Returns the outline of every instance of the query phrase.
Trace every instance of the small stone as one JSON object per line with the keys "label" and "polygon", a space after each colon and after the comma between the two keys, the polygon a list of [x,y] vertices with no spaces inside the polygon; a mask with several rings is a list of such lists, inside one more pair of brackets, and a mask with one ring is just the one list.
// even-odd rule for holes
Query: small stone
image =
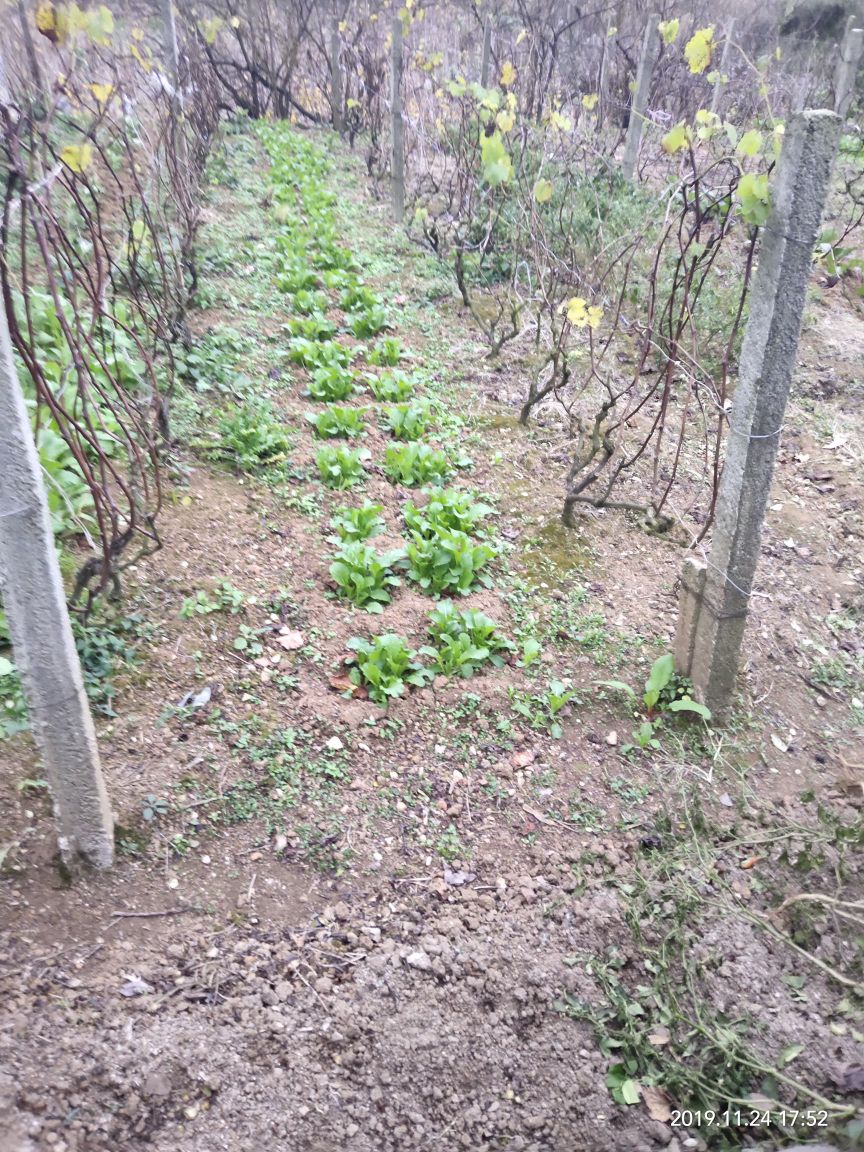
{"label": "small stone", "polygon": [[171,1084],[167,1077],[161,1073],[156,1072],[150,1074],[144,1081],[142,1087],[142,1091],[145,1096],[150,1097],[167,1098],[171,1093]]}
{"label": "small stone", "polygon": [[406,957],[405,961],[407,965],[422,971],[430,970],[432,966],[432,962],[429,956],[423,950],[421,950],[411,953]]}
{"label": "small stone", "polygon": [[326,742],[325,747],[331,751],[339,751],[344,748],[344,744],[338,736],[333,736]]}
{"label": "small stone", "polygon": [[618,745],[618,736],[617,731],[613,730],[608,733],[605,741],[607,745],[614,746]]}

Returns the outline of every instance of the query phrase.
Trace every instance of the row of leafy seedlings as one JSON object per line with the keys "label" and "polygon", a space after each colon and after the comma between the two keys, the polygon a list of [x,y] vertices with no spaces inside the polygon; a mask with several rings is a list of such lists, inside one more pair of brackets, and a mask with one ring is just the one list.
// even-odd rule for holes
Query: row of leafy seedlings
{"label": "row of leafy seedlings", "polygon": [[[437,414],[432,403],[416,394],[423,375],[403,369],[406,355],[398,338],[384,334],[389,325],[385,303],[362,280],[352,254],[336,240],[333,194],[325,188],[326,158],[283,124],[263,127],[262,138],[272,163],[274,212],[283,229],[277,241],[276,279],[291,304],[289,359],[309,373],[305,396],[324,407],[306,417],[317,440],[316,468],[324,486],[347,492],[363,482],[370,451],[352,445],[362,436],[371,417],[392,437],[380,466],[393,485],[418,489],[418,499],[403,505],[403,545],[380,553],[369,541],[384,531],[383,506],[369,502],[340,508],[331,521],[329,541],[336,549],[329,571],[335,595],[358,608],[381,615],[403,577],[439,602],[429,615],[426,644],[414,651],[405,637],[389,631],[351,639],[345,690],[384,705],[411,685],[420,686],[437,674],[470,676],[483,665],[501,666],[514,650],[511,642],[501,635],[495,622],[479,610],[458,608],[451,599],[492,583],[488,568],[498,552],[486,522],[493,509],[466,490],[449,486],[456,469],[469,463],[426,441]],[[344,334],[375,344],[351,347],[337,340],[338,324],[327,315],[334,301],[345,315]],[[352,365],[359,355],[380,372],[361,371]],[[346,403],[368,395],[371,405],[362,408]]]}

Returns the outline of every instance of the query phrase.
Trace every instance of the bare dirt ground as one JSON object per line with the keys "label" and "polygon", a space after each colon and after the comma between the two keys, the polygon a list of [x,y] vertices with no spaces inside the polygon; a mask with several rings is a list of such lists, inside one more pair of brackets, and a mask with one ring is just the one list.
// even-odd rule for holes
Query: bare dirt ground
{"label": "bare dirt ground", "polygon": [[[333,689],[348,638],[386,627],[422,644],[428,600],[404,586],[378,619],[328,597],[329,516],[356,496],[326,491],[312,476],[313,440],[303,421],[302,372],[285,364],[279,325],[286,317],[265,273],[275,227],[263,205],[267,175],[250,136],[230,136],[223,179],[213,188],[202,239],[210,301],[194,321],[200,336],[229,327],[239,334],[233,368],[265,386],[294,435],[293,476],[280,485],[234,476],[183,449],[162,527],[166,549],[135,572],[126,594],[148,629],[99,737],[118,826],[119,864],[110,876],[67,876],[56,861],[53,818],[27,738],[1,744],[0,819],[8,850],[0,880],[0,1150],[12,1152],[133,1149],[243,1152],[264,1147],[309,1150],[506,1149],[527,1151],[784,1146],[813,1136],[854,1147],[862,1099],[861,965],[860,862],[864,704],[861,460],[864,334],[858,303],[814,282],[795,395],[783,439],[736,718],[724,733],[669,728],[655,752],[626,747],[639,718],[595,681],[620,678],[638,687],[674,632],[681,549],[611,512],[586,514],[577,533],[558,527],[564,466],[552,430],[514,426],[522,385],[514,363],[491,366],[457,306],[446,273],[394,235],[384,206],[369,199],[353,157],[334,153],[339,223],[449,420],[473,467],[460,481],[498,498],[497,532],[504,543],[493,587],[468,596],[510,635],[541,640],[541,660],[418,689],[386,710]],[[749,1113],[754,1093],[814,1111],[810,1125],[763,1121],[734,1130],[677,1115],[714,1092]],[[575,687],[559,740],[512,705],[543,696],[551,677]],[[227,580],[246,597],[239,611],[180,617],[183,600]],[[361,494],[384,505],[384,547],[398,536],[402,492],[372,468]],[[200,440],[225,392],[188,399],[176,418]],[[244,625],[257,633],[264,651],[253,657],[233,646]],[[631,1103],[613,1096],[623,1078],[643,1086]],[[379,460],[386,437],[372,423],[365,444]],[[179,702],[207,687],[210,699],[195,709]],[[301,648],[279,643],[289,631],[302,634]]]}

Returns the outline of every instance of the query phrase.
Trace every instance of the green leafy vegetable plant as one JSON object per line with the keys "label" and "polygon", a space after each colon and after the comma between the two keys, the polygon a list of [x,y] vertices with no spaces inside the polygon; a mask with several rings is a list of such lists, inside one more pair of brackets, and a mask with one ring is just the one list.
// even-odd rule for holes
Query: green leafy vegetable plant
{"label": "green leafy vegetable plant", "polygon": [[391,481],[410,487],[416,487],[426,484],[444,484],[450,475],[450,465],[445,453],[426,444],[408,443],[388,446],[385,453],[384,472]]}
{"label": "green leafy vegetable plant", "polygon": [[363,449],[351,450],[344,446],[323,446],[316,455],[316,462],[322,482],[328,487],[344,490],[361,481],[365,474],[363,465],[370,457],[368,450]]}
{"label": "green leafy vegetable plant", "polygon": [[512,644],[498,633],[496,623],[483,613],[475,609],[459,610],[450,600],[444,600],[431,612],[428,632],[432,643],[419,649],[421,654],[431,657],[433,669],[443,675],[469,677],[483,664],[488,662],[499,668],[504,662],[503,654],[512,651]]}
{"label": "green leafy vegetable plant", "polygon": [[361,435],[365,430],[364,414],[362,410],[345,407],[338,407],[332,406],[317,414],[307,414],[306,419],[314,428],[316,436],[323,439],[336,438],[353,438]]}
{"label": "green leafy vegetable plant", "polygon": [[414,382],[407,377],[398,373],[387,370],[376,376],[370,373],[365,378],[371,391],[377,400],[384,402],[402,402],[412,398],[414,391]]}
{"label": "green leafy vegetable plant", "polygon": [[406,525],[410,531],[426,536],[434,535],[438,530],[457,530],[471,535],[476,534],[483,519],[495,510],[489,505],[473,499],[470,493],[455,488],[431,489],[426,503],[419,507],[412,502],[406,504],[403,511]]}
{"label": "green leafy vegetable plant", "polygon": [[340,508],[329,523],[336,534],[328,538],[331,543],[348,543],[365,540],[378,534],[384,529],[384,522],[380,515],[383,509],[381,505],[366,501],[360,508]]}
{"label": "green leafy vegetable plant", "polygon": [[394,405],[387,410],[386,416],[388,429],[395,439],[406,441],[416,441],[424,435],[429,425],[430,419],[429,405],[414,402]]}
{"label": "green leafy vegetable plant", "polygon": [[554,679],[549,681],[548,689],[543,693],[521,694],[511,688],[510,693],[511,704],[515,712],[525,718],[534,729],[546,729],[553,738],[560,738],[563,732],[561,721],[562,712],[576,697],[575,692],[567,682]]}
{"label": "green leafy vegetable plant", "polygon": [[370,312],[381,306],[381,300],[373,291],[364,285],[355,283],[345,288],[339,299],[339,306],[347,313]]}
{"label": "green leafy vegetable plant", "polygon": [[348,316],[347,323],[352,334],[359,339],[363,339],[378,335],[387,325],[388,321],[386,312],[382,306],[377,305],[367,311],[361,311]]}
{"label": "green leafy vegetable plant", "polygon": [[[711,718],[710,710],[703,704],[690,698],[688,683],[675,672],[674,657],[667,653],[657,659],[652,666],[641,700],[646,716],[632,735],[633,745],[622,745],[622,752],[631,751],[634,745],[643,750],[658,750],[661,746],[657,734],[661,727],[664,713],[683,713],[698,717],[707,723]],[[623,693],[635,702],[637,698],[636,692],[625,681],[597,681],[598,686],[605,687]]]}
{"label": "green leafy vegetable plant", "polygon": [[185,598],[179,615],[183,618],[188,619],[198,615],[208,615],[219,612],[227,612],[234,615],[242,611],[247,599],[244,593],[232,585],[229,581],[224,580],[219,582],[212,597],[206,590],[200,589],[191,597]]}
{"label": "green leafy vegetable plant", "polygon": [[303,338],[313,343],[317,343],[323,340],[328,340],[336,333],[336,325],[320,313],[314,313],[308,316],[300,316],[292,318],[283,325],[284,330],[291,336]]}
{"label": "green leafy vegetable plant", "polygon": [[207,447],[208,453],[216,458],[226,460],[242,471],[255,471],[285,462],[288,457],[291,445],[289,434],[283,425],[278,422],[269,404],[265,401],[250,402],[225,411],[219,421],[220,443]]}
{"label": "green leafy vegetable plant", "polygon": [[277,275],[276,280],[279,290],[288,294],[294,294],[301,291],[307,291],[315,289],[320,281],[315,271],[307,266],[299,255],[296,259],[285,261]]}
{"label": "green leafy vegetable plant", "polygon": [[333,560],[329,570],[337,595],[370,612],[382,613],[384,604],[391,602],[391,588],[401,585],[401,581],[393,572],[393,566],[404,558],[402,548],[378,555],[374,549],[361,540],[344,544]]}
{"label": "green leafy vegetable plant", "polygon": [[400,341],[396,338],[386,337],[377,342],[367,355],[367,359],[370,364],[376,366],[397,366],[404,354]]}
{"label": "green leafy vegetable plant", "polygon": [[315,313],[321,313],[326,312],[329,302],[326,292],[319,289],[302,289],[294,293],[290,302],[296,313],[307,316]]}
{"label": "green leafy vegetable plant", "polygon": [[[642,697],[642,702],[649,717],[656,712],[682,712],[694,714],[706,721],[710,720],[711,713],[705,706],[690,697],[686,684],[675,672],[674,657],[667,653],[656,660],[652,666]],[[636,692],[626,682],[614,681],[597,681],[597,685],[621,692],[636,701]]]}
{"label": "green leafy vegetable plant", "polygon": [[358,637],[352,638],[347,645],[356,655],[354,662],[349,671],[349,677],[354,684],[365,687],[371,699],[384,706],[391,698],[403,695],[407,684],[422,687],[430,678],[431,672],[416,661],[417,653],[409,648],[404,638],[396,634],[380,634],[370,640]]}
{"label": "green leafy vegetable plant", "polygon": [[353,357],[352,350],[332,340],[313,341],[302,337],[296,337],[289,342],[288,349],[288,356],[291,361],[299,364],[311,370],[316,368],[336,366],[344,368],[348,367]]}
{"label": "green leafy vegetable plant", "polygon": [[425,593],[431,595],[451,594],[464,595],[479,585],[490,586],[491,578],[484,568],[496,554],[489,545],[473,541],[466,533],[450,529],[442,529],[429,536],[413,533],[407,548],[407,576]]}
{"label": "green leafy vegetable plant", "polygon": [[330,402],[347,400],[358,392],[354,374],[348,369],[335,365],[317,367],[313,372],[304,394],[317,401]]}

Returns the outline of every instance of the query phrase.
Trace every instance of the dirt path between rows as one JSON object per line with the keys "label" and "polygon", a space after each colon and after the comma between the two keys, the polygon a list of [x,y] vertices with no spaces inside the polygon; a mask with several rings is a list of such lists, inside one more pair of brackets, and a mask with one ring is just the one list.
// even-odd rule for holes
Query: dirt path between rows
{"label": "dirt path between rows", "polygon": [[[422,645],[429,600],[405,585],[377,620],[328,596],[329,518],[347,498],[317,482],[301,371],[285,363],[285,305],[269,271],[277,231],[259,142],[247,131],[227,136],[224,170],[211,191],[202,243],[206,307],[193,317],[195,332],[231,362],[226,382],[177,403],[178,438],[199,441],[245,375],[262,387],[294,435],[291,477],[275,486],[222,470],[180,447],[173,496],[162,523],[165,549],[132,574],[126,607],[141,618],[139,662],[120,680],[115,716],[100,722],[100,741],[118,826],[119,863],[112,875],[67,878],[56,862],[53,820],[26,737],[1,745],[0,818],[8,851],[0,878],[0,1149],[5,1152],[372,1150],[449,1149],[544,1152],[788,1145],[795,1125],[760,1120],[759,1094],[813,1112],[796,1133],[852,1146],[862,1113],[861,932],[842,910],[860,898],[864,580],[860,481],[864,331],[857,306],[815,285],[799,380],[779,463],[736,721],[722,734],[670,727],[657,751],[627,748],[639,719],[597,680],[622,679],[638,687],[673,634],[681,548],[612,513],[587,513],[575,533],[558,526],[565,463],[552,428],[515,426],[521,383],[515,363],[489,364],[443,270],[397,235],[361,180],[358,159],[329,144],[339,226],[441,411],[439,430],[472,460],[457,481],[494,497],[500,550],[493,584],[464,600],[488,613],[518,645],[537,636],[542,655],[527,668],[512,662],[467,680],[438,678],[383,710],[333,689],[350,638],[385,626]],[[752,1128],[681,1117],[722,1082],[723,1096],[757,1097]],[[383,549],[398,539],[403,491],[371,467],[361,494],[384,506]],[[183,618],[184,600],[227,581],[245,596],[240,609]],[[550,679],[573,685],[559,739],[540,721]],[[264,637],[259,656],[234,645],[244,626]],[[378,460],[387,436],[370,421],[365,444]],[[824,898],[773,910],[802,892]],[[201,707],[179,704],[207,688]]]}

